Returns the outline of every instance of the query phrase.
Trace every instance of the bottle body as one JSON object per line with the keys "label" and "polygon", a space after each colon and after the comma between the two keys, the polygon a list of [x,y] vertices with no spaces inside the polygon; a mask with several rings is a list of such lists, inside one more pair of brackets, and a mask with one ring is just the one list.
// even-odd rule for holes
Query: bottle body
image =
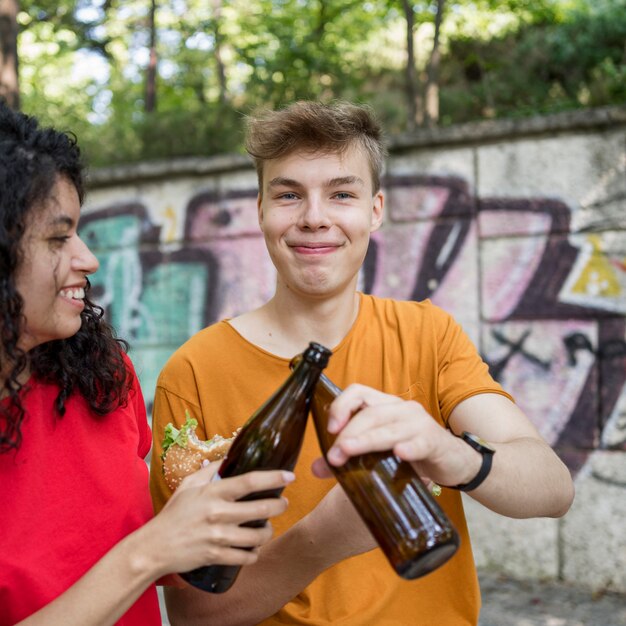
{"label": "bottle body", "polygon": [[[298,366],[276,392],[250,417],[233,442],[216,475],[216,479],[231,477],[255,470],[293,470],[301,448],[314,389],[317,381],[330,356],[331,352],[319,344],[311,343],[303,354]],[[232,586],[240,570],[240,566],[208,565],[185,573],[180,573],[181,577],[194,586],[213,593],[223,593]],[[282,489],[247,494],[242,500],[252,500],[280,496]],[[245,526],[260,527],[266,524],[266,519],[247,522]]]}
{"label": "bottle body", "polygon": [[[396,572],[405,579],[413,579],[428,574],[451,558],[458,548],[459,540],[457,532],[415,471],[410,463],[403,461],[390,451],[371,453],[349,458],[341,467],[329,466]],[[312,404],[312,412],[321,449],[325,456],[333,443],[335,437],[326,430],[328,409],[333,400],[342,391],[323,374],[317,384]]]}

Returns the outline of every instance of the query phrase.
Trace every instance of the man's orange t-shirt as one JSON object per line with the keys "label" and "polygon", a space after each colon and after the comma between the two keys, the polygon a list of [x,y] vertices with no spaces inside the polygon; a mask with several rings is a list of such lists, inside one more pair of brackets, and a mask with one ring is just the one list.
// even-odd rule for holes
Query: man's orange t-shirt
{"label": "man's orange t-shirt", "polygon": [[[340,388],[357,382],[403,398],[419,401],[436,421],[444,426],[456,404],[477,393],[497,393],[507,395],[491,377],[472,343],[451,316],[429,302],[405,302],[360,295],[360,310],[354,325],[334,351],[325,372]],[[458,530],[461,540],[460,548],[451,560],[431,574],[410,582],[396,575],[379,549],[342,561],[323,573],[263,625],[289,624],[363,626],[383,626],[417,624],[421,626],[460,626],[477,624],[481,599],[460,494],[456,490],[444,489],[438,501]],[[221,321],[199,332],[177,350],[165,366],[157,382],[153,415],[154,448],[152,458],[151,489],[156,511],[161,509],[171,494],[163,479],[159,458],[165,425],[169,423],[184,424],[186,411],[199,422],[198,435],[207,439],[216,434],[230,436],[290,375],[289,360],[272,355],[244,339],[227,321]],[[313,477],[309,466],[320,454],[314,428],[310,422],[296,469],[297,480],[284,491],[290,503],[287,512],[271,522],[279,535],[312,510],[336,482]]]}

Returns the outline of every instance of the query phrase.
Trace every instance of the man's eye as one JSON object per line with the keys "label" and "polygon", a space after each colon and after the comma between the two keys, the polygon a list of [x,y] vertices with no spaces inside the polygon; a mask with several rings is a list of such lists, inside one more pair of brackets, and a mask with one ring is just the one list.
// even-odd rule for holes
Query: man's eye
{"label": "man's eye", "polygon": [[335,194],[335,198],[342,200],[350,199],[352,196],[353,195],[347,192],[339,192]]}
{"label": "man's eye", "polygon": [[293,200],[297,198],[296,194],[291,192],[287,192],[280,195],[279,198],[285,200]]}

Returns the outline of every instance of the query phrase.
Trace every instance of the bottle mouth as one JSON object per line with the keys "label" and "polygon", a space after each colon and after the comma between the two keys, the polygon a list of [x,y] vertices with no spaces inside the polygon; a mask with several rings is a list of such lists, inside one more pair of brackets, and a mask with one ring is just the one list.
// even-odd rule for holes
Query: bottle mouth
{"label": "bottle mouth", "polygon": [[291,362],[291,367],[294,368],[302,357],[307,361],[324,367],[328,364],[329,359],[333,352],[321,344],[314,342],[310,342],[308,347],[303,354],[295,357]]}

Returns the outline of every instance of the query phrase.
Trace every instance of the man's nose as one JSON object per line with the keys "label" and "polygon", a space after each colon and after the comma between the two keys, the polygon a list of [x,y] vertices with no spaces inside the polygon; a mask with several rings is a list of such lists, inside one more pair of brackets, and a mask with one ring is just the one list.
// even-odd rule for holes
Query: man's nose
{"label": "man's nose", "polygon": [[298,224],[299,228],[314,229],[329,227],[331,224],[328,209],[321,198],[317,196],[312,196],[306,198],[302,204]]}

